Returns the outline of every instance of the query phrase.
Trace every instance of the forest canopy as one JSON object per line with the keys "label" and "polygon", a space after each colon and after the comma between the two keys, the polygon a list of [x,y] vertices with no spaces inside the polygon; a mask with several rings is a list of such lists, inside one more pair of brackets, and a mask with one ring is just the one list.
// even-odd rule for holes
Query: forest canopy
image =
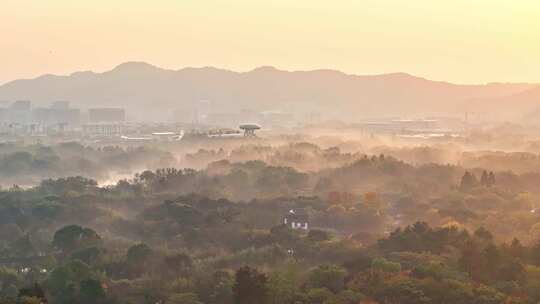
{"label": "forest canopy", "polygon": [[376,303],[532,303],[540,302],[540,244],[540,229],[536,203],[540,190],[536,182],[539,173],[501,170],[496,166],[478,167],[435,162],[411,163],[392,155],[343,152],[338,148],[321,148],[315,144],[298,143],[272,147],[249,145],[215,152],[193,151],[173,163],[197,160],[207,165],[196,169],[166,166],[141,171],[110,185],[102,185],[85,170],[74,168],[70,157],[83,156],[95,159],[95,168],[123,167],[126,157],[135,164],[144,159],[160,162],[174,159],[172,152],[156,152],[155,148],[86,147],[70,144],[54,147],[24,146],[25,152],[2,146],[4,165],[13,176],[24,176],[30,172],[50,173],[51,168],[60,168],[73,176],[49,176],[33,186],[7,186],[0,193],[0,303],[300,303],[341,304]]}

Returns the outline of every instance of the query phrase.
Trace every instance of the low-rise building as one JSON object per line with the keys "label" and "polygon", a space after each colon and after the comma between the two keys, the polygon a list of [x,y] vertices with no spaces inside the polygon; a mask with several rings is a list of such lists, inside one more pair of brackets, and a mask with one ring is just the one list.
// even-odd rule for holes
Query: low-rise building
{"label": "low-rise building", "polygon": [[123,131],[123,125],[118,123],[90,123],[88,124],[84,124],[82,127],[84,133],[88,135],[99,135],[108,136],[121,135]]}
{"label": "low-rise building", "polygon": [[292,209],[284,216],[283,220],[283,224],[287,225],[289,228],[297,230],[297,229],[308,230],[309,230],[309,221],[308,214],[302,209]]}

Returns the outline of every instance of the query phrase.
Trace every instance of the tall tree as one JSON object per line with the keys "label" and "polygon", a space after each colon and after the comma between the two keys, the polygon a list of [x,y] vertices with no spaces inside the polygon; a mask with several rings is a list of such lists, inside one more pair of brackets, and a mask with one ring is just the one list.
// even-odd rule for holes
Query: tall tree
{"label": "tall tree", "polygon": [[476,186],[477,182],[477,180],[474,174],[468,171],[466,171],[463,176],[461,180],[460,187],[463,190],[469,190],[475,186]]}
{"label": "tall tree", "polygon": [[54,235],[53,242],[53,246],[61,250],[65,253],[71,253],[78,250],[85,248],[101,245],[102,240],[100,236],[93,230],[89,228],[84,228],[80,226],[76,225],[68,225],[70,226],[65,226],[57,231]]}
{"label": "tall tree", "polygon": [[102,287],[100,281],[92,279],[88,279],[80,282],[80,304],[97,304],[104,303],[106,298],[105,293]]}
{"label": "tall tree", "polygon": [[488,177],[487,184],[488,186],[492,186],[496,184],[496,180],[495,176],[493,172],[490,172]]}
{"label": "tall tree", "polygon": [[39,300],[38,304],[39,303],[45,304],[49,302],[48,301],[46,297],[45,292],[39,283],[35,283],[31,286],[22,288],[19,291],[19,296],[18,294],[19,299],[27,298],[31,298]]}
{"label": "tall tree", "polygon": [[486,170],[485,169],[482,173],[480,181],[480,184],[483,186],[488,186],[488,174]]}
{"label": "tall tree", "polygon": [[235,295],[236,304],[260,304],[267,303],[268,294],[268,290],[266,285],[267,281],[267,277],[255,269],[248,266],[244,266],[237,270],[235,277],[235,283],[233,287],[234,297]]}
{"label": "tall tree", "polygon": [[141,243],[142,244],[137,244],[130,247],[126,255],[126,259],[129,272],[132,276],[137,277],[141,275],[151,269],[151,265],[150,262],[152,261],[153,251],[148,245]]}
{"label": "tall tree", "polygon": [[345,278],[347,274],[346,270],[341,267],[334,265],[324,265],[316,268],[312,271],[310,275],[309,280],[311,287],[316,288],[325,288],[335,293],[340,292],[344,287],[345,282]]}

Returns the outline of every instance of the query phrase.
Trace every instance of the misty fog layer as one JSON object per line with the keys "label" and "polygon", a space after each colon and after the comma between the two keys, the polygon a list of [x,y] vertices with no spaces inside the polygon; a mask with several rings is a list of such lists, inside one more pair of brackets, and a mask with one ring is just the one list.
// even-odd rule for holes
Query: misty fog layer
{"label": "misty fog layer", "polygon": [[533,301],[540,300],[535,291],[540,283],[536,278],[540,264],[538,201],[540,194],[540,147],[536,131],[505,124],[476,130],[457,136],[416,137],[368,133],[353,125],[327,123],[284,132],[268,131],[259,137],[218,138],[194,136],[177,141],[136,144],[128,142],[83,144],[74,142],[43,144],[5,143],[0,145],[0,265],[0,298],[15,303],[33,300],[52,303],[322,303],[356,304],[362,303],[423,303],[507,303],[518,298]]}

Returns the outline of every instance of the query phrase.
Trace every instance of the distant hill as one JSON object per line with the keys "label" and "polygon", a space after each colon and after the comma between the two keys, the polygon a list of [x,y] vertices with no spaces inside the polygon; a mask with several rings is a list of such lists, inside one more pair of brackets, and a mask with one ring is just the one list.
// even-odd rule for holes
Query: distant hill
{"label": "distant hill", "polygon": [[[534,84],[497,83],[482,85],[461,85],[429,80],[403,73],[365,76],[351,75],[332,70],[296,71],[292,72],[279,70],[272,67],[262,67],[242,73],[208,67],[204,68],[186,68],[179,70],[164,69],[140,62],[127,62],[105,73],[77,72],[67,76],[46,75],[33,79],[12,81],[0,87],[0,100],[28,99],[40,105],[57,100],[68,100],[81,107],[111,106],[125,106],[133,117],[150,119],[168,117],[174,110],[188,109],[199,100],[212,101],[212,111],[226,113],[249,109],[258,111],[279,110],[302,114],[318,112],[329,118],[342,117],[347,120],[376,116],[421,116],[425,115],[462,114],[466,111],[487,111],[506,116],[510,114],[521,115],[536,106],[536,96],[540,96],[540,88]],[[516,107],[516,103],[523,103],[523,107]]]}

